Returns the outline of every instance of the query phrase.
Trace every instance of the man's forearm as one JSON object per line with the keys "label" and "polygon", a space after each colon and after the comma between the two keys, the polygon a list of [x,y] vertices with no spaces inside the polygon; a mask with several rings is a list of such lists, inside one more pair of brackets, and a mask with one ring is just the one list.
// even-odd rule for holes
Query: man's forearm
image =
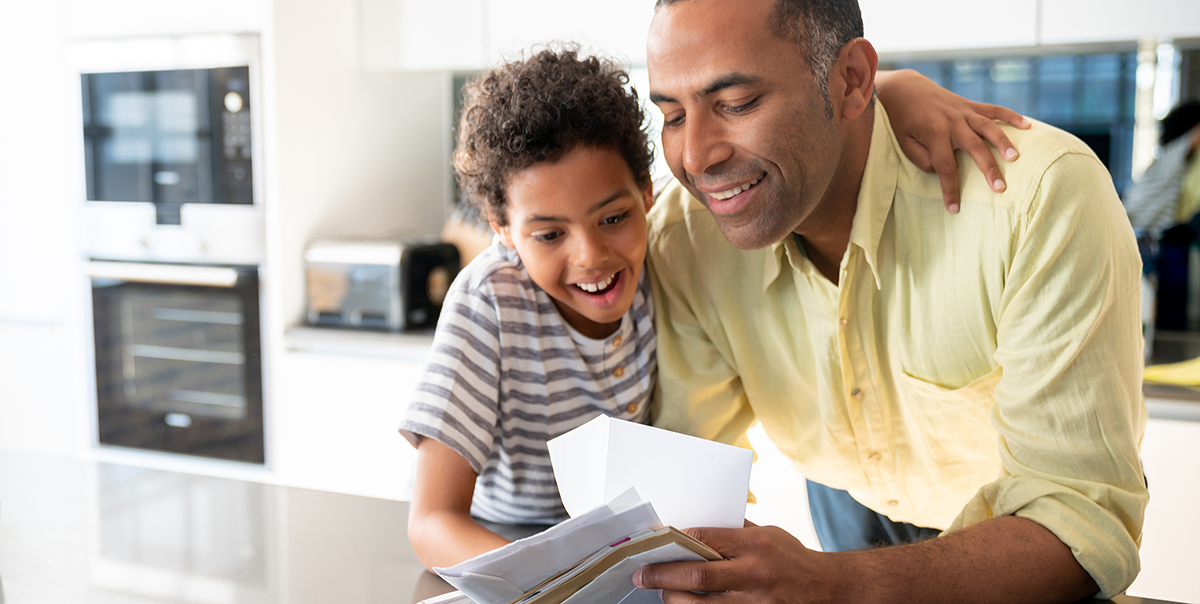
{"label": "man's forearm", "polygon": [[1046,528],[1028,519],[1006,516],[979,523],[939,538],[917,544],[866,551],[828,554],[845,558],[839,566],[860,578],[859,591],[852,600],[879,604],[888,602],[955,603],[1071,603],[1093,595],[1098,591],[1097,584],[1075,559],[1070,549]]}

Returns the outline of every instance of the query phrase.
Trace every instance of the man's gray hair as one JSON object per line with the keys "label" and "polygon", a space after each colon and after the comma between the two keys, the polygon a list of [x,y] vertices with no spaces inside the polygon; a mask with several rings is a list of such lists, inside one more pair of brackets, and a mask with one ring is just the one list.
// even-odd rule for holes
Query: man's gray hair
{"label": "man's gray hair", "polygon": [[[861,13],[857,0],[775,0],[775,6],[769,19],[769,29],[774,34],[794,42],[799,46],[821,92],[825,104],[827,117],[832,119],[833,113],[828,84],[830,71],[842,47],[853,39],[864,36]],[[656,0],[655,10],[682,0]]]}

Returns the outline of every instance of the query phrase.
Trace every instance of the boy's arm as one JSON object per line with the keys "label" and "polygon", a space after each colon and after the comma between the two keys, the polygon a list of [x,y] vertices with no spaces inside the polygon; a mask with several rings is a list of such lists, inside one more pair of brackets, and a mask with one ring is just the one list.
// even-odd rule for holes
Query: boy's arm
{"label": "boy's arm", "polygon": [[959,148],[969,154],[996,192],[1005,190],[1003,175],[988,146],[988,141],[1010,162],[1020,155],[995,120],[1006,122],[1017,128],[1027,129],[1031,124],[1018,113],[997,105],[970,101],[943,88],[919,73],[911,70],[879,71],[876,76],[878,97],[887,111],[894,132],[904,154],[925,172],[935,172],[939,175],[945,206],[950,213],[957,213],[959,205],[959,182],[954,151]]}
{"label": "boy's arm", "polygon": [[485,528],[469,516],[477,473],[461,455],[449,447],[433,439],[427,437],[420,440],[414,493],[410,508],[408,527],[409,539],[419,560],[430,572],[435,567],[449,567],[488,551],[506,545],[508,541]]}

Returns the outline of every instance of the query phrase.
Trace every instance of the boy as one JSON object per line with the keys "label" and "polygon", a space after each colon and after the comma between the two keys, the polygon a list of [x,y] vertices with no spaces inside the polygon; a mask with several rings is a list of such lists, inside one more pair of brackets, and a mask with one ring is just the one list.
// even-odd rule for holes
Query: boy
{"label": "boy", "polygon": [[[644,423],[656,372],[653,306],[645,276],[646,211],[652,203],[651,154],[636,93],[627,89],[628,76],[618,65],[571,51],[543,51],[488,72],[468,85],[454,164],[466,197],[487,215],[498,239],[460,273],[446,298],[426,370],[399,431],[419,450],[416,480],[408,527],[410,541],[425,568],[450,566],[508,543],[474,519],[507,524],[549,525],[565,520],[545,442],[602,414]],[[954,96],[920,77],[903,99],[922,106]],[[969,103],[933,117],[923,113],[924,122],[981,107]],[[1008,111],[1009,122],[1020,118]]]}
{"label": "boy", "polygon": [[650,168],[653,159],[637,97],[625,88],[629,78],[617,65],[571,52],[542,51],[525,61],[508,64],[469,84],[454,163],[467,198],[482,206],[499,240],[462,270],[446,299],[427,368],[400,431],[420,452],[409,526],[410,541],[426,568],[451,565],[507,543],[471,517],[508,524],[553,524],[566,519],[544,443],[602,414],[645,423],[656,370],[652,306],[643,263],[646,250],[646,211],[652,202]]}

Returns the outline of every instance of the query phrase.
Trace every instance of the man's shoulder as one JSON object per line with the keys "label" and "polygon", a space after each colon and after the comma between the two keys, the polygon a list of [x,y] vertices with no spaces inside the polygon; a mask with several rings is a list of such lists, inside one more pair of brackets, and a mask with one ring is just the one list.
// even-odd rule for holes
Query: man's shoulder
{"label": "man's shoulder", "polygon": [[[1089,146],[1076,137],[1054,126],[1032,119],[1032,128],[1024,130],[1003,124],[999,125],[1020,153],[1020,157],[1014,161],[1004,160],[995,149],[989,146],[1006,182],[1006,190],[998,193],[992,190],[985,176],[976,166],[971,156],[961,151],[956,152],[960,177],[960,189],[964,203],[982,203],[1026,214],[1036,205],[1039,191],[1043,186],[1048,174],[1055,175],[1066,163],[1074,167],[1079,164],[1059,161],[1066,157],[1087,158],[1087,162],[1095,167],[1087,177],[1109,179],[1102,163]],[[942,195],[937,175],[924,172],[907,158],[903,158],[897,187],[907,193],[941,201]]]}

